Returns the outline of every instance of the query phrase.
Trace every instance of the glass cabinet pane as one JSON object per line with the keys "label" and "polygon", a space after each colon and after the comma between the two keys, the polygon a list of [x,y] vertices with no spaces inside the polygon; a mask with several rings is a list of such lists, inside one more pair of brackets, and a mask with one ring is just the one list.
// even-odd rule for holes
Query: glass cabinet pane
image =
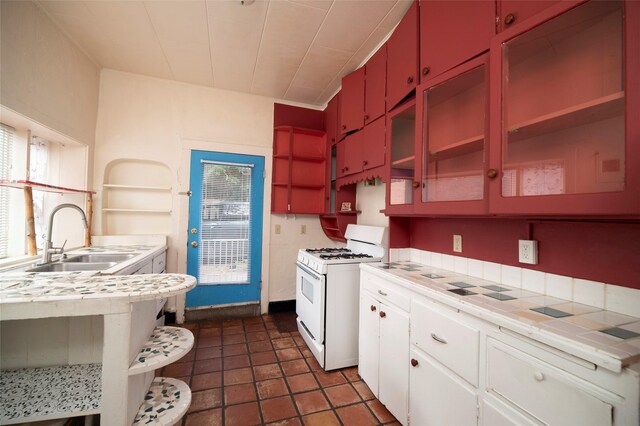
{"label": "glass cabinet pane", "polygon": [[427,89],[423,92],[425,129],[424,134],[424,157],[422,183],[422,202],[444,201],[481,200],[484,195],[484,177],[483,173],[486,118],[486,67],[483,65],[461,74],[442,83]]}
{"label": "glass cabinet pane", "polygon": [[624,191],[625,159],[622,12],[622,1],[591,1],[575,8],[503,44],[503,92],[502,193],[503,197]]}
{"label": "glass cabinet pane", "polygon": [[413,189],[415,162],[415,103],[414,105],[395,115],[390,118],[391,124],[391,173],[389,197],[389,202],[394,205],[409,204],[413,203]]}

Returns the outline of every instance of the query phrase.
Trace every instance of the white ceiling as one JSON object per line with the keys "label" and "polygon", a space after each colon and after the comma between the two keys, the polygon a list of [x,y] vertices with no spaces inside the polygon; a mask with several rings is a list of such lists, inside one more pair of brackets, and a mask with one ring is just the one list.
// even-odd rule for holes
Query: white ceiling
{"label": "white ceiling", "polygon": [[157,0],[147,1],[37,0],[37,2],[61,29],[88,55],[101,67],[189,83],[249,93],[320,106],[324,105],[340,86],[342,77],[358,67],[388,35],[408,9],[412,0],[245,0],[244,5],[238,0]]}

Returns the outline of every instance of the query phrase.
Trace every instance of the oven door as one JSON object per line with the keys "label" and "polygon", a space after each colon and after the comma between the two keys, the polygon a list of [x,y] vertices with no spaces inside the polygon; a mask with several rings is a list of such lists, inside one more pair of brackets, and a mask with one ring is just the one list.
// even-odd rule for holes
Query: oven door
{"label": "oven door", "polygon": [[317,274],[304,265],[297,263],[296,284],[296,312],[302,325],[316,344],[321,345],[324,343],[325,304],[325,292],[326,276],[322,274]]}

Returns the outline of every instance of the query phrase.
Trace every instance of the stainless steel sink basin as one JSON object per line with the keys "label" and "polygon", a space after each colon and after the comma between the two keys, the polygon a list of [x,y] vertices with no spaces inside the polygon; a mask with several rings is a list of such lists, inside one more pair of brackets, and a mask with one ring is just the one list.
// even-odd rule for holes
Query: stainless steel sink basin
{"label": "stainless steel sink basin", "polygon": [[96,262],[92,263],[84,262],[66,262],[64,263],[53,263],[36,267],[35,268],[27,269],[26,272],[60,272],[83,271],[96,271],[105,270],[114,266],[119,262]]}
{"label": "stainless steel sink basin", "polygon": [[133,258],[139,255],[136,253],[116,253],[114,254],[87,254],[70,257],[61,260],[61,262],[66,263],[91,263],[110,262],[114,262],[119,263]]}

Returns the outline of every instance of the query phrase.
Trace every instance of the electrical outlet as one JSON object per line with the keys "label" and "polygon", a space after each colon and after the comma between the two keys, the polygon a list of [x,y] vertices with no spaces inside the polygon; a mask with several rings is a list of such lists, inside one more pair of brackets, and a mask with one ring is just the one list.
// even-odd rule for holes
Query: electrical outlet
{"label": "electrical outlet", "polygon": [[276,224],[275,226],[274,233],[277,235],[281,233],[281,226],[280,224]]}
{"label": "electrical outlet", "polygon": [[301,235],[305,235],[306,233],[306,225],[301,225],[300,229],[300,233]]}
{"label": "electrical outlet", "polygon": [[462,236],[460,235],[453,235],[453,251],[456,252],[462,252]]}
{"label": "electrical outlet", "polygon": [[538,263],[538,248],[536,240],[519,240],[519,263],[533,264],[534,265]]}

